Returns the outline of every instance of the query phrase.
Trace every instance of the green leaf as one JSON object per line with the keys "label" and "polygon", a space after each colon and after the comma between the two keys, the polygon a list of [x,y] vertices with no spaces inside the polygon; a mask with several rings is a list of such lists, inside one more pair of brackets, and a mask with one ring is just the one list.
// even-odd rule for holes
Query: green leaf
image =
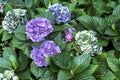
{"label": "green leaf", "polygon": [[18,58],[18,66],[19,64],[17,71],[21,71],[25,69],[26,68],[28,64],[28,60],[27,56],[23,55],[25,54],[20,54],[20,56]]}
{"label": "green leaf", "polygon": [[6,13],[10,10],[12,10],[13,6],[12,8],[11,4],[7,3],[7,5],[5,7],[5,13]]}
{"label": "green leaf", "polygon": [[25,0],[25,5],[27,8],[31,8],[33,4],[33,0]]}
{"label": "green leaf", "polygon": [[43,14],[46,10],[46,8],[36,8],[39,14]]}
{"label": "green leaf", "polygon": [[106,6],[105,2],[101,0],[98,0],[93,2],[93,7],[95,8],[96,12],[95,12],[97,16],[99,16],[103,14],[104,13],[109,13],[110,12],[110,8]]}
{"label": "green leaf", "polygon": [[6,60],[8,59],[2,58],[0,56],[0,68],[12,69],[12,63],[11,65],[10,61]]}
{"label": "green leaf", "polygon": [[36,77],[36,79],[40,78],[45,72],[47,68],[43,67],[43,68],[38,67],[33,61],[30,66],[31,73]]}
{"label": "green leaf", "polygon": [[35,12],[33,10],[29,10],[29,11],[31,18],[35,18]]}
{"label": "green leaf", "polygon": [[27,47],[24,52],[24,54],[28,57],[30,57],[31,51],[32,50],[28,48],[30,47]]}
{"label": "green leaf", "polygon": [[72,13],[75,13],[81,15],[86,15],[86,13],[84,9],[74,9],[73,8]]}
{"label": "green leaf", "polygon": [[15,37],[13,37],[12,42],[12,46],[17,48],[23,51],[26,51],[24,50],[30,46],[30,43],[28,42],[22,41],[18,39]]}
{"label": "green leaf", "polygon": [[118,72],[120,68],[119,67],[119,59],[116,58],[114,54],[116,52],[113,50],[109,51],[107,53],[107,62],[110,69],[114,72]]}
{"label": "green leaf", "polygon": [[93,23],[96,30],[102,34],[104,33],[104,29],[106,28],[106,24],[104,19],[100,17],[93,17]]}
{"label": "green leaf", "polygon": [[56,36],[55,36],[53,40],[56,44],[57,45],[60,47],[61,51],[65,48],[65,42],[62,41],[62,33],[60,32],[58,32]]}
{"label": "green leaf", "polygon": [[58,0],[51,0],[52,4],[58,3],[60,1]]}
{"label": "green leaf", "polygon": [[119,51],[120,51],[120,41],[112,41],[112,43],[115,49]]}
{"label": "green leaf", "polygon": [[73,58],[72,65],[72,69],[74,73],[79,73],[86,69],[89,65],[91,61],[91,58],[89,54],[84,54],[77,56]]}
{"label": "green leaf", "polygon": [[56,74],[51,72],[49,71],[50,70],[46,71],[44,75],[43,74],[39,80],[57,80],[57,78]]}
{"label": "green leaf", "polygon": [[72,3],[68,4],[68,7],[70,11],[74,10],[78,2],[79,1],[74,1],[74,3]]}
{"label": "green leaf", "polygon": [[15,71],[18,67],[18,64],[17,59],[15,55],[10,55],[9,58],[8,58],[12,65]]}
{"label": "green leaf", "polygon": [[15,52],[12,48],[8,47],[4,47],[3,50],[3,58],[8,59],[10,55],[14,55],[16,58],[17,56]]}
{"label": "green leaf", "polygon": [[120,5],[119,5],[115,7],[112,14],[115,15],[119,16],[120,14]]}
{"label": "green leaf", "polygon": [[26,41],[27,40],[25,32],[25,27],[23,26],[19,26],[18,28],[17,26],[17,30],[16,28],[14,32],[16,38],[18,38],[20,40]]}
{"label": "green leaf", "polygon": [[63,53],[60,53],[56,55],[53,56],[52,59],[55,64],[59,67],[63,69],[70,69],[71,67],[71,58],[69,54],[65,52],[61,52]]}
{"label": "green leaf", "polygon": [[119,21],[120,17],[116,15],[109,15],[111,16],[107,16],[105,19],[107,25],[110,26],[115,23]]}
{"label": "green leaf", "polygon": [[95,65],[91,64],[90,65],[83,73],[89,74],[92,75],[97,69],[99,65]]}
{"label": "green leaf", "polygon": [[114,8],[117,4],[117,2],[111,1],[110,0],[107,4],[108,7]]}
{"label": "green leaf", "polygon": [[70,71],[62,70],[61,69],[58,73],[58,77],[57,80],[67,80],[71,79],[74,75],[73,74],[72,75]]}
{"label": "green leaf", "polygon": [[4,31],[2,37],[2,41],[6,41],[10,39],[11,37],[12,39],[12,34],[10,34],[6,31]]}
{"label": "green leaf", "polygon": [[76,75],[72,80],[96,80],[95,77],[88,74],[78,74],[80,75]]}
{"label": "green leaf", "polygon": [[108,71],[105,75],[101,76],[101,79],[104,80],[115,80],[116,78],[116,76],[114,75],[115,74],[110,71]]}
{"label": "green leaf", "polygon": [[45,60],[49,66],[49,70],[51,70],[53,72],[57,72],[61,69],[55,65],[51,58],[52,57],[46,57]]}
{"label": "green leaf", "polygon": [[52,24],[55,24],[55,18],[53,14],[51,12],[47,11],[48,12],[44,12],[44,13],[40,15],[41,17],[46,18],[50,20]]}
{"label": "green leaf", "polygon": [[6,48],[3,48],[3,58],[4,58],[10,61],[14,69],[14,70],[18,68],[17,56],[15,52],[13,51],[14,50],[8,47],[4,47]]}
{"label": "green leaf", "polygon": [[119,71],[119,68],[120,70],[118,63],[119,65],[118,59],[114,58],[107,57],[107,59],[108,65],[113,72],[115,72]]}
{"label": "green leaf", "polygon": [[111,36],[117,36],[118,34],[118,32],[109,27],[108,27],[105,29],[105,33],[104,34]]}
{"label": "green leaf", "polygon": [[39,0],[43,3],[41,4],[44,4],[47,9],[50,1],[51,0]]}
{"label": "green leaf", "polygon": [[53,32],[62,31],[71,27],[71,25],[70,25],[66,23],[66,24],[59,26],[53,26],[54,29]]}
{"label": "green leaf", "polygon": [[16,74],[20,79],[21,80],[34,80],[31,78],[31,74],[29,68],[26,69],[26,70],[16,73]]}
{"label": "green leaf", "polygon": [[87,29],[94,29],[93,21],[92,17],[91,17],[87,15],[83,15],[85,16],[81,16],[76,19]]}

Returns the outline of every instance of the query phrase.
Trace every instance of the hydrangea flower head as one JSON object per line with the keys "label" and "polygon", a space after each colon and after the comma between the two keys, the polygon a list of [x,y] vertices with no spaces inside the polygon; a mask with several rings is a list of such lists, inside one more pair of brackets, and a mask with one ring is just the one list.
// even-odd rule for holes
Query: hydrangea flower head
{"label": "hydrangea flower head", "polygon": [[31,51],[32,55],[31,53],[31,58],[34,60],[35,64],[39,66],[39,67],[46,66],[47,66],[47,63],[45,61],[45,56],[44,58],[43,53],[41,53],[40,49],[36,47],[33,47],[33,50]]}
{"label": "hydrangea flower head", "polygon": [[0,80],[19,80],[19,77],[15,75],[14,71],[12,70],[5,70],[4,73],[0,73]]}
{"label": "hydrangea flower head", "polygon": [[55,16],[56,20],[56,21],[58,24],[68,22],[66,21],[70,20],[71,15],[69,10],[68,7],[64,6],[61,6],[63,5],[56,3],[58,4],[55,4],[49,7],[48,10],[48,11],[53,12],[51,13]]}
{"label": "hydrangea flower head", "polygon": [[42,52],[45,57],[54,56],[52,55],[57,54],[61,52],[59,46],[56,46],[54,42],[52,41],[47,40],[43,42],[40,47],[40,51]]}
{"label": "hydrangea flower head", "polygon": [[27,38],[32,40],[34,42],[38,42],[44,40],[46,36],[48,36],[53,30],[51,23],[48,19],[39,17],[36,18],[31,20],[30,20],[26,26],[26,30]]}
{"label": "hydrangea flower head", "polygon": [[15,75],[13,69],[12,71],[10,70],[5,70],[4,73],[4,77],[8,79],[10,79]]}
{"label": "hydrangea flower head", "polygon": [[55,45],[56,44],[52,41],[47,41],[49,40],[45,41],[41,44],[39,48],[35,47],[33,47],[33,50],[31,52],[31,57],[34,61],[36,65],[38,65],[40,67],[47,66],[47,62],[45,60],[46,57],[52,56],[61,52],[59,47]]}
{"label": "hydrangea flower head", "polygon": [[21,26],[26,25],[27,21],[27,19],[26,15],[27,11],[23,9],[13,9],[9,11],[8,11],[6,15],[3,20],[2,25],[3,25],[3,29],[8,31],[8,33],[12,33],[18,26]]}
{"label": "hydrangea flower head", "polygon": [[102,50],[102,47],[97,44],[98,42],[96,35],[96,32],[95,32],[91,30],[87,31],[88,30],[86,30],[82,31],[80,33],[80,31],[76,34],[75,38],[76,42],[83,54],[91,54],[89,55],[94,56],[96,54],[101,54]]}
{"label": "hydrangea flower head", "polygon": [[76,29],[74,28],[69,28],[65,30],[64,29],[65,37],[64,39],[63,37],[63,41],[69,42],[73,39],[72,32]]}
{"label": "hydrangea flower head", "polygon": [[7,3],[7,0],[0,0],[0,13],[3,13],[4,9],[4,7]]}

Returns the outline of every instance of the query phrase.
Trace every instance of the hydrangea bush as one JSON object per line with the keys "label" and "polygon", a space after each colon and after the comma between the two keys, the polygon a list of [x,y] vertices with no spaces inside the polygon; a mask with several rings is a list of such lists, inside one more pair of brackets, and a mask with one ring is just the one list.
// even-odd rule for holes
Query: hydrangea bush
{"label": "hydrangea bush", "polygon": [[120,80],[120,75],[119,77],[120,69],[120,26],[120,0],[0,0],[0,80]]}

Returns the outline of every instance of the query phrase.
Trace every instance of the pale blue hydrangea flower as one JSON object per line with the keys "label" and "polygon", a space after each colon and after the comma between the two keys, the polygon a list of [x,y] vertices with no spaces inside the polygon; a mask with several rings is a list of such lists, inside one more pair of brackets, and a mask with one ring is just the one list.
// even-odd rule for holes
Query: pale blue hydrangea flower
{"label": "pale blue hydrangea flower", "polygon": [[80,49],[83,54],[91,54],[89,55],[94,56],[96,54],[101,54],[102,52],[102,47],[97,44],[98,42],[96,35],[96,32],[95,32],[91,30],[86,30],[82,31],[79,31],[76,35],[75,37],[76,43]]}
{"label": "pale blue hydrangea flower", "polygon": [[2,23],[3,29],[8,31],[8,33],[12,33],[18,26],[22,26],[26,25],[27,21],[27,15],[26,17],[27,13],[26,15],[27,11],[23,9],[13,9],[9,11],[8,11],[5,17],[4,18]]}

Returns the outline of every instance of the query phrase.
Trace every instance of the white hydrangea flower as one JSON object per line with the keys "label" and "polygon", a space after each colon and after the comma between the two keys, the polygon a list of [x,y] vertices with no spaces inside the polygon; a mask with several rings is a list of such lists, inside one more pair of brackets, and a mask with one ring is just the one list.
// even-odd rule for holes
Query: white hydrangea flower
{"label": "white hydrangea flower", "polygon": [[13,75],[12,80],[19,80],[18,76],[14,76]]}
{"label": "white hydrangea flower", "polygon": [[96,35],[96,32],[95,32],[91,30],[88,31],[86,30],[82,31],[79,31],[76,35],[75,37],[76,43],[79,47],[83,54],[91,54],[89,55],[94,56],[96,54],[101,54],[102,52],[102,47],[101,47],[97,44],[98,42]]}
{"label": "white hydrangea flower", "polygon": [[9,11],[8,11],[5,17],[4,18],[2,23],[3,29],[8,31],[8,33],[12,33],[18,26],[26,25],[27,21],[27,14],[26,16],[27,11],[23,9],[13,9]]}
{"label": "white hydrangea flower", "polygon": [[0,79],[2,79],[3,78],[3,74],[1,72],[0,74]]}
{"label": "white hydrangea flower", "polygon": [[2,80],[9,80],[7,78],[3,78]]}
{"label": "white hydrangea flower", "polygon": [[4,11],[4,7],[7,3],[7,1],[5,0],[0,0],[0,13],[3,13]]}
{"label": "white hydrangea flower", "polygon": [[4,71],[4,78],[10,79],[15,75],[13,70],[8,70]]}

